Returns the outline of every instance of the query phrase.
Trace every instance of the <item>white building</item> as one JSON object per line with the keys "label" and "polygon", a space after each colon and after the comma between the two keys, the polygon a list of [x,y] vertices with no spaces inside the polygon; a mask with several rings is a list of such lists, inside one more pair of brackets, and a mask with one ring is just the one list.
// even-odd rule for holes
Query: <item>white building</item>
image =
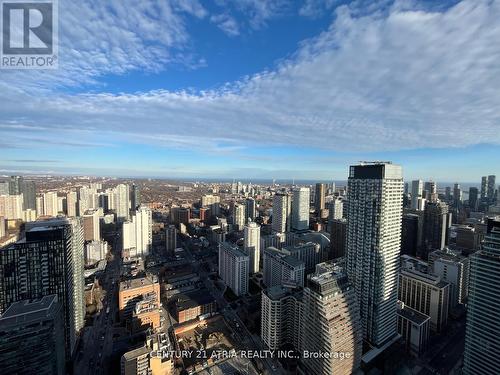
{"label": "white building", "polygon": [[263,255],[263,279],[265,285],[269,288],[277,285],[288,284],[299,286],[304,286],[305,272],[305,263],[289,255],[285,252],[272,247],[265,249]]}
{"label": "white building", "polygon": [[251,222],[244,226],[244,251],[249,255],[250,259],[250,273],[255,273],[259,272],[260,266],[260,227],[256,222]]}
{"label": "white building", "polygon": [[94,209],[95,210],[87,210],[83,216],[83,220],[84,238],[85,241],[100,241],[100,219],[98,210]]}
{"label": "white building", "polygon": [[107,251],[107,242],[103,241],[92,241],[85,244],[85,265],[92,265],[100,261],[105,259]]}
{"label": "white building", "polygon": [[301,341],[303,313],[302,292],[279,285],[264,290],[262,293],[261,306],[261,338],[269,350],[277,350],[281,348],[286,344],[291,344],[295,349],[299,351],[301,347]]}
{"label": "white building", "polygon": [[411,209],[416,210],[420,210],[421,204],[419,204],[419,198],[422,198],[423,187],[423,183],[422,180],[413,180],[411,186]]}
{"label": "white building", "polygon": [[401,245],[403,184],[402,167],[388,163],[368,163],[350,167],[348,183],[348,201],[347,270],[350,282],[354,285],[358,298],[365,340],[374,346],[379,347],[396,337],[396,310],[399,263],[399,256]]}
{"label": "white building", "polygon": [[329,207],[329,222],[331,222],[334,220],[338,220],[343,218],[343,212],[344,208],[343,199],[339,197],[336,197],[330,202]]}
{"label": "white building", "polygon": [[7,220],[23,219],[23,194],[17,195],[0,195],[0,216],[4,217]]}
{"label": "white building", "polygon": [[66,215],[69,217],[73,217],[77,216],[77,204],[78,200],[77,198],[77,194],[75,191],[71,191],[66,194]]}
{"label": "white building", "polygon": [[49,216],[57,216],[59,211],[58,203],[58,199],[57,192],[47,192],[43,194],[43,199],[44,215]]}
{"label": "white building", "polygon": [[358,299],[354,289],[349,282],[343,267],[330,263],[322,263],[317,265],[316,272],[308,276],[307,286],[304,290],[303,303],[302,348],[313,353],[338,353],[339,357],[313,357],[305,358],[301,361],[304,368],[304,373],[319,375],[350,375],[355,373],[361,362],[363,331],[359,311]]}
{"label": "white building", "polygon": [[299,187],[293,189],[292,214],[292,228],[295,230],[307,230],[309,227],[310,196],[310,189],[306,187]]}
{"label": "white building", "polygon": [[243,230],[246,221],[245,206],[245,205],[238,203],[233,203],[232,206],[231,217],[232,215],[232,223],[235,227],[236,230],[239,231]]}
{"label": "white building", "polygon": [[244,253],[236,247],[226,242],[219,244],[219,275],[228,287],[238,296],[248,293],[249,273],[249,256]]}
{"label": "white building", "polygon": [[136,248],[135,256],[144,257],[150,253],[152,245],[152,210],[145,206],[140,206],[133,217],[132,216],[132,221],[135,226],[135,239],[136,243],[135,250]]}
{"label": "white building", "polygon": [[273,198],[272,230],[276,232],[282,233],[290,231],[291,219],[291,200],[289,195],[285,193],[276,193]]}
{"label": "white building", "polygon": [[114,189],[114,200],[116,212],[117,222],[121,222],[125,221],[129,219],[130,203],[130,199],[129,186],[124,184],[118,184]]}

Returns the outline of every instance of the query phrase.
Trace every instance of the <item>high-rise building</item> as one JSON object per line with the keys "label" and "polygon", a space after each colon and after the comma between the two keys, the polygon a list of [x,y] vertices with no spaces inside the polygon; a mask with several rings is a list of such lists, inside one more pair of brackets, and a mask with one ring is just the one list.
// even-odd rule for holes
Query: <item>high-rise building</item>
{"label": "high-rise building", "polygon": [[9,194],[12,195],[18,195],[22,194],[23,177],[21,176],[11,176],[8,182],[9,184]]}
{"label": "high-rise building", "polygon": [[429,252],[436,250],[440,250],[444,249],[448,242],[448,229],[451,224],[451,219],[448,206],[446,203],[439,201],[431,202],[433,201],[428,201],[425,206],[423,228],[423,247],[421,257],[426,260]]}
{"label": "high-rise building", "polygon": [[301,364],[304,368],[305,373],[321,375],[341,374],[346,375],[353,374],[360,365],[361,361],[363,332],[357,296],[354,289],[349,282],[346,274],[341,266],[328,263],[323,263],[318,265],[315,273],[308,276],[307,286],[304,290],[303,303],[302,348],[312,353],[334,353],[329,357],[313,356],[301,359]]}
{"label": "high-rise building", "polygon": [[414,180],[412,181],[411,190],[411,209],[416,210],[418,209],[418,199],[422,197],[423,185],[423,184],[422,180]]}
{"label": "high-rise building", "polygon": [[435,182],[433,181],[427,181],[429,182],[425,182],[424,187],[425,192],[424,197],[427,201],[435,202],[436,201],[438,197],[437,190],[437,186]]}
{"label": "high-rise building", "polygon": [[173,253],[174,251],[177,247],[177,232],[178,234],[177,228],[173,225],[169,225],[165,227],[166,250],[169,253]]}
{"label": "high-rise building", "polygon": [[342,218],[331,221],[330,226],[330,233],[331,259],[337,259],[345,256],[346,252],[347,244],[347,219]]}
{"label": "high-rise building", "polygon": [[100,241],[100,224],[99,211],[96,209],[86,211],[83,217],[84,241]]}
{"label": "high-rise building", "polygon": [[322,250],[321,245],[315,242],[307,241],[296,241],[295,245],[288,245],[282,248],[281,251],[286,254],[291,256],[300,261],[304,262],[305,266],[306,273],[314,272],[316,265],[324,261],[327,257]]}
{"label": "high-rise building", "polygon": [[487,181],[487,197],[490,202],[491,202],[494,200],[495,196],[495,192],[496,184],[495,186],[496,180],[496,176],[494,175],[489,175]]}
{"label": "high-rise building", "polygon": [[141,204],[141,194],[140,187],[134,184],[130,187],[130,196],[131,208],[133,214]]}
{"label": "high-rise building", "polygon": [[321,210],[323,210],[325,207],[326,188],[326,184],[322,183],[316,183],[315,192],[315,210],[318,215],[320,214]]}
{"label": "high-rise building", "polygon": [[1,372],[7,374],[47,374],[62,375],[66,374],[65,365],[64,324],[62,307],[58,300],[57,295],[48,295],[36,300],[25,300],[13,303],[3,314],[0,318],[0,364]]}
{"label": "high-rise building", "polygon": [[462,192],[461,188],[459,184],[455,183],[454,185],[453,194],[453,203],[454,207],[460,207],[460,206],[462,202]]}
{"label": "high-rise building", "polygon": [[407,213],[403,215],[402,222],[402,230],[401,253],[416,256],[419,245],[419,241],[420,223],[421,218],[418,214]]}
{"label": "high-rise building", "polygon": [[369,344],[379,347],[396,336],[396,312],[397,290],[401,236],[403,187],[402,167],[388,163],[369,163],[350,167],[348,183],[348,207],[347,270],[350,282],[354,285],[359,303],[364,334],[364,338]]}
{"label": "high-rise building", "polygon": [[7,181],[0,181],[0,196],[3,195],[9,195],[9,182]]}
{"label": "high-rise building", "polygon": [[114,196],[116,211],[117,222],[123,222],[129,220],[130,200],[129,185],[123,184],[118,184],[114,189]]}
{"label": "high-rise building", "polygon": [[220,201],[220,196],[215,195],[211,194],[206,194],[201,197],[201,205],[202,207],[206,207],[210,206],[215,203],[219,203]]}
{"label": "high-rise building", "polygon": [[470,187],[469,190],[469,195],[468,204],[471,211],[477,211],[478,207],[478,189],[475,187]]}
{"label": "high-rise building", "polygon": [[302,230],[307,230],[309,227],[309,210],[310,192],[309,188],[305,187],[298,187],[293,189],[292,214],[292,228],[299,231]]}
{"label": "high-rise building", "polygon": [[246,221],[245,206],[245,205],[239,203],[233,202],[231,207],[231,211],[232,223],[235,227],[236,230],[239,231],[243,230]]}
{"label": "high-rise building", "polygon": [[26,223],[26,237],[24,242],[19,242],[0,249],[0,283],[2,287],[0,291],[0,314],[12,303],[27,299],[39,298],[51,294],[56,294],[63,308],[66,350],[67,358],[72,355],[79,331],[83,326],[85,313],[84,294],[84,247],[83,232],[81,220],[64,218]]}
{"label": "high-rise building", "polygon": [[437,250],[429,254],[429,265],[432,273],[440,277],[444,281],[450,283],[450,301],[449,306],[451,309],[460,304],[465,304],[468,292],[469,278],[469,258],[461,255],[457,252],[453,252],[446,249],[444,250]]}
{"label": "high-rise building", "polygon": [[264,283],[268,288],[279,285],[288,284],[295,286],[303,286],[305,277],[305,263],[290,255],[285,251],[279,250],[270,246],[269,248],[265,249],[263,253],[263,279]]}
{"label": "high-rise building", "polygon": [[0,239],[6,235],[6,222],[4,217],[2,216],[0,216]]}
{"label": "high-rise building", "polygon": [[85,244],[85,265],[92,265],[106,258],[107,250],[107,242],[103,241],[90,241]]}
{"label": "high-rise building", "polygon": [[449,304],[450,283],[444,281],[438,276],[423,272],[418,268],[422,262],[416,259],[412,263],[411,258],[408,257],[404,267],[401,270],[399,277],[399,284],[398,299],[408,306],[430,317],[430,326],[432,331],[441,332],[447,323]]}
{"label": "high-rise building", "polygon": [[132,218],[133,223],[135,224],[136,236],[135,235],[136,243],[136,256],[144,257],[151,252],[152,244],[152,213],[151,209],[146,206],[140,206],[136,211],[135,215]]}
{"label": "high-rise building", "polygon": [[397,314],[398,318],[398,332],[402,337],[405,343],[405,346],[408,352],[417,357],[424,353],[428,346],[428,342],[430,334],[430,317],[410,307],[399,301]]}
{"label": "high-rise building", "polygon": [[487,233],[484,240],[483,248],[470,256],[470,267],[469,290],[467,313],[463,374],[467,375],[484,374],[494,374],[498,373],[500,354],[500,327],[498,320],[500,313],[500,267],[500,221],[489,219],[487,227]]}
{"label": "high-rise building", "polygon": [[245,202],[246,208],[246,217],[247,221],[249,219],[252,221],[254,221],[256,217],[256,202],[254,198],[248,197]]}
{"label": "high-rise building", "polygon": [[49,216],[57,216],[59,212],[57,192],[53,191],[51,192],[45,192],[43,195],[43,207],[44,215]]}
{"label": "high-rise building", "polygon": [[344,216],[343,217],[344,205],[344,200],[339,197],[337,197],[330,202],[329,207],[329,223],[330,223],[334,220],[342,219]]}
{"label": "high-rise building", "polygon": [[249,255],[250,263],[250,273],[255,273],[259,272],[260,266],[260,226],[254,222],[250,222],[244,226],[244,251]]}
{"label": "high-rise building", "polygon": [[481,185],[480,196],[481,200],[487,198],[488,184],[488,178],[487,176],[483,176],[481,179]]}
{"label": "high-rise building", "polygon": [[236,247],[226,242],[224,242],[219,244],[219,275],[228,287],[238,296],[248,293],[249,273],[249,256]]}
{"label": "high-rise building", "polygon": [[261,308],[261,337],[267,348],[271,350],[278,350],[287,344],[292,345],[299,352],[301,344],[303,312],[302,294],[301,290],[283,287],[279,285],[264,290],[262,293]]}
{"label": "high-rise building", "polygon": [[34,210],[36,209],[36,186],[34,181],[28,181],[24,180],[21,185],[21,192],[23,195],[23,209],[25,210],[29,209]]}
{"label": "high-rise building", "polygon": [[75,191],[71,191],[66,194],[66,208],[65,212],[68,217],[76,217],[77,215],[78,209],[77,211],[78,205],[78,201],[77,194]]}
{"label": "high-rise building", "polygon": [[291,200],[289,195],[283,192],[279,192],[274,195],[273,200],[272,229],[273,231],[282,233],[290,231],[291,221]]}
{"label": "high-rise building", "polygon": [[0,216],[3,216],[6,220],[10,220],[23,219],[23,194],[17,195],[0,195]]}

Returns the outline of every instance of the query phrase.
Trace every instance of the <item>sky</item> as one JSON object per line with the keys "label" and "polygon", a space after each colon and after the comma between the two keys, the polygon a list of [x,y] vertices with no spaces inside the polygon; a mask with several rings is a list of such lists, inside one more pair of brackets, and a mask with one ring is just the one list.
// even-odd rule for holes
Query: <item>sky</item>
{"label": "sky", "polygon": [[417,178],[451,182],[479,182],[482,175],[500,174],[500,1],[472,0],[457,1],[407,0],[301,1],[273,0],[205,1],[189,0],[65,0],[59,2],[59,68],[55,70],[0,70],[0,174],[18,173],[181,178],[205,178],[345,180],[349,165],[365,160],[391,161],[403,166],[405,180]]}

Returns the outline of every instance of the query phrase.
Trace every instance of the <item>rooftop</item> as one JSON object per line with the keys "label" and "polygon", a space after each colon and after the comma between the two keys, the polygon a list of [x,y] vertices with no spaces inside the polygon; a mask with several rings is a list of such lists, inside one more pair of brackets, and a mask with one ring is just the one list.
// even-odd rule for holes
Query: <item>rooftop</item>
{"label": "rooftop", "polygon": [[398,309],[397,313],[404,318],[418,325],[421,325],[430,320],[430,317],[410,307],[403,304],[401,304],[398,308]]}
{"label": "rooftop", "polygon": [[123,281],[120,284],[120,291],[138,288],[155,284],[158,281],[154,278],[148,277],[139,277],[141,278],[137,278]]}
{"label": "rooftop", "polygon": [[36,300],[24,300],[11,304],[0,318],[0,328],[5,328],[11,326],[33,322],[46,318],[55,317],[61,306],[57,303],[58,300],[57,295],[49,295]]}
{"label": "rooftop", "polygon": [[176,296],[177,300],[176,304],[177,310],[184,310],[213,302],[215,300],[210,293],[206,290],[198,290],[193,292],[184,294],[179,294]]}

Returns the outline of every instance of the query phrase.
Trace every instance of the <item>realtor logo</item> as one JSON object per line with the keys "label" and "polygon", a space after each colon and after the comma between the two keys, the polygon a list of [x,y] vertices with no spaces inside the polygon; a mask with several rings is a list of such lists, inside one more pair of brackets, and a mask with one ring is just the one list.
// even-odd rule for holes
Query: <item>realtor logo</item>
{"label": "realtor logo", "polygon": [[27,1],[5,0],[1,2],[1,45],[0,67],[10,69],[49,69],[57,67],[57,2],[44,0]]}

